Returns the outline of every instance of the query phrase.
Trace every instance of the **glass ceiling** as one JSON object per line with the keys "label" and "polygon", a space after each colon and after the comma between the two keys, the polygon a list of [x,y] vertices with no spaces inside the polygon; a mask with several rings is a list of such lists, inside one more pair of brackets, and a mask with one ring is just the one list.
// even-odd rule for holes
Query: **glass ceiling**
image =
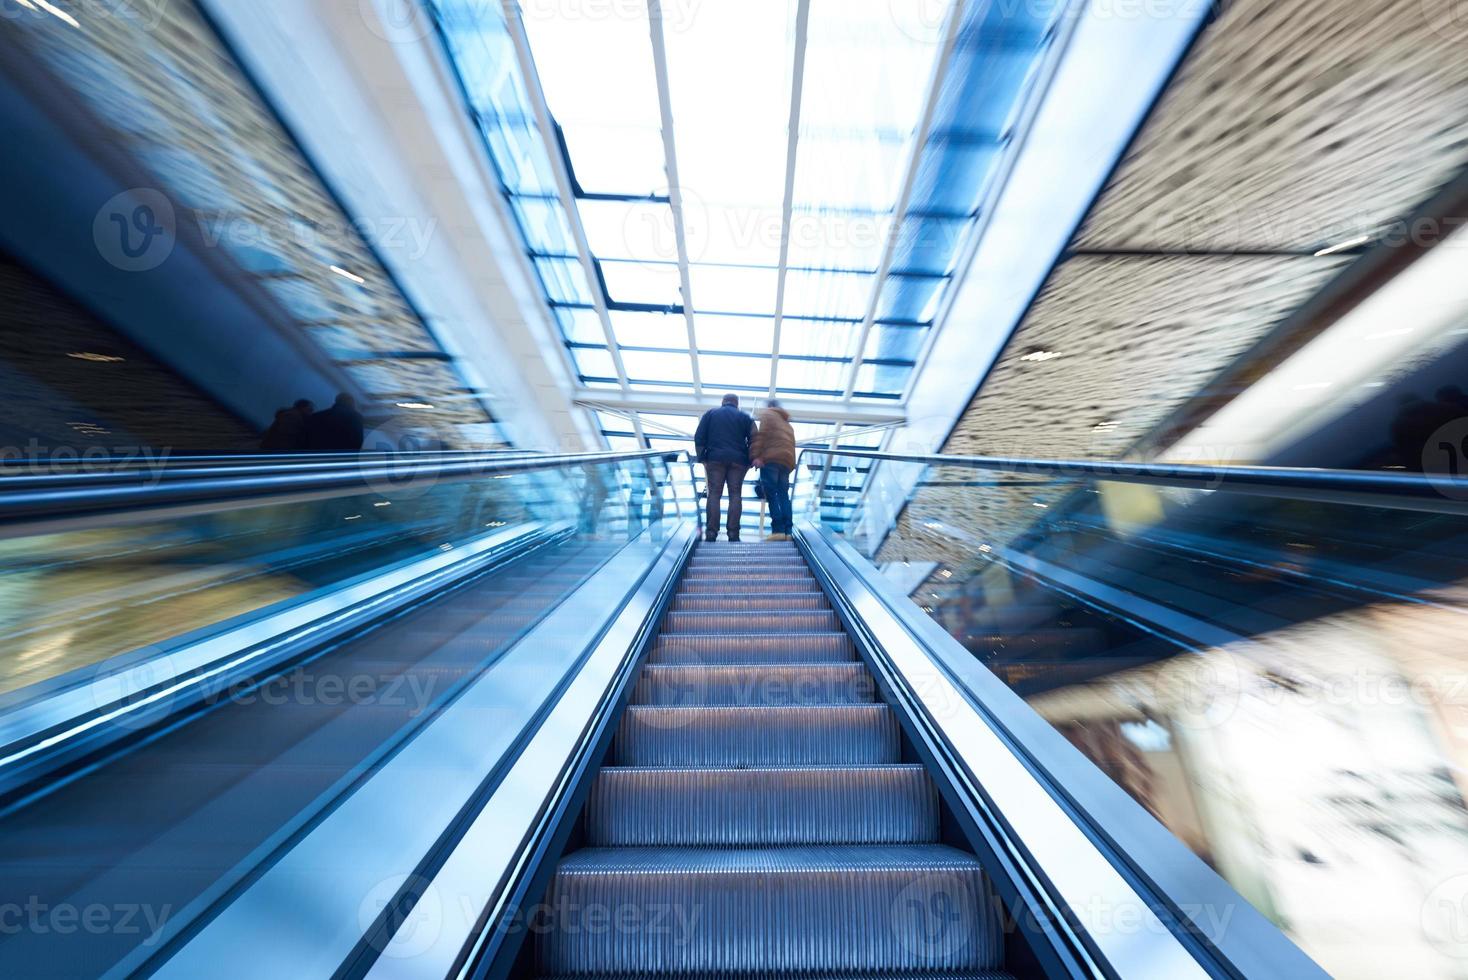
{"label": "glass ceiling", "polygon": [[[836,402],[902,403],[988,195],[1067,0],[992,5],[984,0],[704,0],[694,5],[663,4],[663,24],[653,25],[641,3],[567,5],[561,0],[525,0],[518,6],[529,58],[520,57],[502,5],[472,0],[425,0],[432,10],[581,383],[586,389],[672,394],[769,393]],[[635,425],[602,426],[610,443],[634,437]],[[792,158],[792,90],[801,88]],[[550,132],[541,132],[536,109],[542,95]]]}

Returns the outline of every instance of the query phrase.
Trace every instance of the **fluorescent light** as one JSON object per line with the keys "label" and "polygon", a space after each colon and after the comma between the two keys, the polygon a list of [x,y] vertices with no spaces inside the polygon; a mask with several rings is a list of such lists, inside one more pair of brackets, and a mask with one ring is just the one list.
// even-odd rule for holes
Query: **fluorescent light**
{"label": "fluorescent light", "polygon": [[1044,350],[1037,350],[1026,354],[1021,357],[1022,361],[1038,363],[1042,363],[1062,356],[1059,352]]}
{"label": "fluorescent light", "polygon": [[1369,243],[1372,239],[1372,235],[1363,235],[1320,250],[1313,254],[1317,257],[1324,257],[1348,250]]}
{"label": "fluorescent light", "polygon": [[67,356],[71,358],[81,360],[98,363],[111,363],[124,362],[125,358],[118,356],[106,355],[93,352],[71,352]]}
{"label": "fluorescent light", "polygon": [[330,268],[332,272],[359,285],[365,285],[366,281],[364,278],[354,274],[338,266],[332,265]]}
{"label": "fluorescent light", "polygon": [[435,407],[431,404],[420,402],[397,402],[397,407],[405,409],[429,410]]}

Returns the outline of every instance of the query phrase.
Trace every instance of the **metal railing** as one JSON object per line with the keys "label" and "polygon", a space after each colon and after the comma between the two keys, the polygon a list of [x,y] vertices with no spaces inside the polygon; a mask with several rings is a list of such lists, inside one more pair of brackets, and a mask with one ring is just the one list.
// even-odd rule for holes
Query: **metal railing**
{"label": "metal railing", "polygon": [[643,452],[540,455],[508,455],[496,452],[387,455],[366,454],[317,460],[197,466],[191,462],[177,465],[59,474],[23,474],[0,477],[0,529],[43,522],[82,523],[123,515],[156,514],[311,499],[435,482],[457,482],[569,467],[661,459],[673,463],[679,454],[675,451],[647,451]]}
{"label": "metal railing", "polygon": [[1400,471],[1373,471],[1195,464],[1146,463],[1047,459],[1042,458],[904,454],[861,450],[806,450],[800,456],[812,455],[986,470],[1012,475],[1117,482],[1328,503],[1457,514],[1468,513],[1468,479],[1454,474],[1429,474]]}

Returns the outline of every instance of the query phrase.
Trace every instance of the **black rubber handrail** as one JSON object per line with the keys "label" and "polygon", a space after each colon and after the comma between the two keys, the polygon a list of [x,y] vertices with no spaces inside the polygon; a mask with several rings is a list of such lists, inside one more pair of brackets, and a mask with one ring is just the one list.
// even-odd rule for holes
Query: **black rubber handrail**
{"label": "black rubber handrail", "polygon": [[1468,513],[1468,479],[1454,475],[1400,472],[1193,464],[1141,463],[1118,461],[1090,461],[1013,457],[907,454],[860,450],[806,450],[801,455],[845,457],[998,471],[1014,475],[1119,482],[1357,506],[1459,514]]}
{"label": "black rubber handrail", "polygon": [[467,454],[457,453],[392,455],[370,454],[318,463],[254,464],[216,468],[75,474],[0,477],[0,526],[177,509],[215,509],[222,504],[258,504],[341,495],[355,491],[389,493],[395,489],[536,471],[658,459],[672,461],[680,454],[672,451],[511,456],[500,453]]}

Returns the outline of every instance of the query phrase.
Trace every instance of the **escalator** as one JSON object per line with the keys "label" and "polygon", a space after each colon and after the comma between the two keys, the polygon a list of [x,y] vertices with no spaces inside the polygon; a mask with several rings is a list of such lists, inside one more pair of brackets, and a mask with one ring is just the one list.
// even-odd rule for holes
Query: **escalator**
{"label": "escalator", "polygon": [[563,920],[544,932],[534,950],[538,973],[558,977],[708,976],[717,973],[835,977],[892,973],[995,978],[1007,975],[999,902],[976,855],[944,842],[938,791],[924,767],[910,762],[894,710],[877,696],[877,685],[794,544],[704,543],[694,552],[613,739],[608,762],[596,776],[583,817],[583,846],[565,856],[555,871],[545,905],[567,917],[589,908],[634,909],[639,916],[657,908],[703,911],[657,929],[595,932]]}

